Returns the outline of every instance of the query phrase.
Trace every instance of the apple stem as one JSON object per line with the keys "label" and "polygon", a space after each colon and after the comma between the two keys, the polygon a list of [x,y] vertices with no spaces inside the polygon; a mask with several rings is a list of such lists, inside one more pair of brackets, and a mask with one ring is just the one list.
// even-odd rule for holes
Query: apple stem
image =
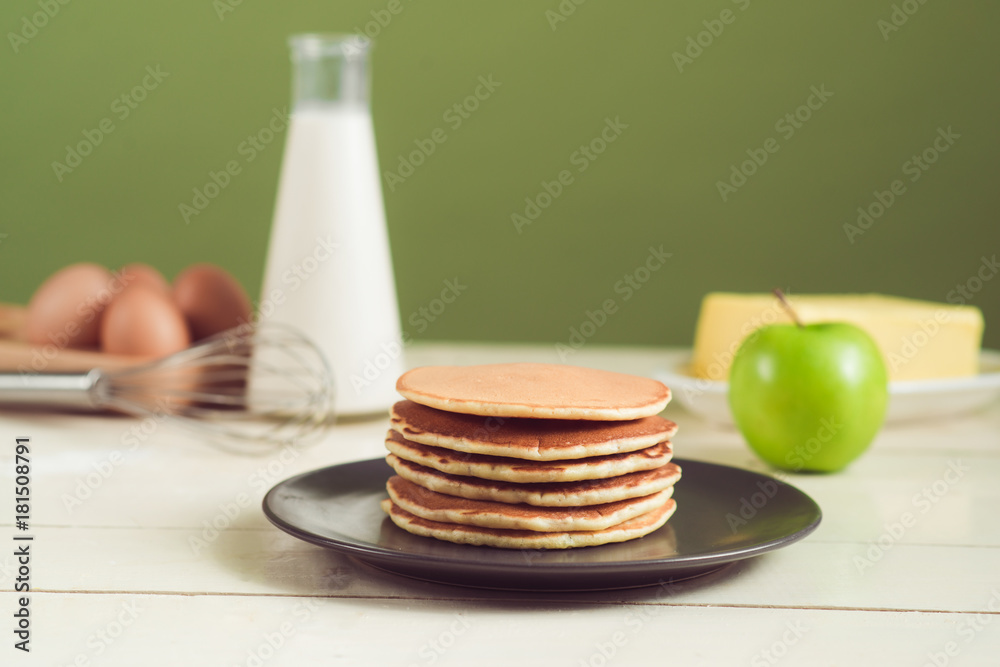
{"label": "apple stem", "polygon": [[780,288],[775,288],[773,292],[796,325],[800,328],[804,328],[804,325]]}

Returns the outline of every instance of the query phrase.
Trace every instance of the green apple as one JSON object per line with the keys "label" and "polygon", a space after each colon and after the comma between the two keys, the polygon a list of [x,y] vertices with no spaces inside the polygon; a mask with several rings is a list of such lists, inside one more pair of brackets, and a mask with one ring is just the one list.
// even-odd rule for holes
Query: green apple
{"label": "green apple", "polygon": [[883,424],[888,400],[888,377],[882,355],[870,336],[856,326],[845,323],[780,324],[763,327],[746,339],[735,355],[730,372],[728,397],[735,423],[753,450],[766,462],[785,470],[829,472],[841,470],[865,451]]}

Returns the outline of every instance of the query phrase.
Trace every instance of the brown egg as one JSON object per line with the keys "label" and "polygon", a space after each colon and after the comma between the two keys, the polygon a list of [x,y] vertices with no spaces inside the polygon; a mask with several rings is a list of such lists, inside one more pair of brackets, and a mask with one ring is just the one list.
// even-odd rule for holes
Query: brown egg
{"label": "brown egg", "polygon": [[140,263],[131,263],[122,267],[118,273],[123,283],[127,286],[141,283],[160,290],[165,294],[170,294],[170,285],[163,275],[156,269],[148,264]]}
{"label": "brown egg", "polygon": [[115,295],[122,290],[122,283],[104,267],[91,263],[77,263],[64,268],[50,276],[36,291],[29,302],[25,324],[27,341],[36,345],[53,344],[60,348],[78,348],[97,347],[99,340],[102,313]]}
{"label": "brown egg", "polygon": [[170,296],[146,284],[138,283],[125,288],[112,302],[105,311],[101,327],[101,350],[108,353],[139,356],[162,357],[187,348],[191,341],[189,332],[182,313]]}
{"label": "brown egg", "polygon": [[226,271],[216,266],[208,264],[197,264],[187,268],[175,278],[173,288],[173,298],[183,312],[190,328],[192,339],[196,341],[249,321],[251,314],[251,302],[240,284]]}

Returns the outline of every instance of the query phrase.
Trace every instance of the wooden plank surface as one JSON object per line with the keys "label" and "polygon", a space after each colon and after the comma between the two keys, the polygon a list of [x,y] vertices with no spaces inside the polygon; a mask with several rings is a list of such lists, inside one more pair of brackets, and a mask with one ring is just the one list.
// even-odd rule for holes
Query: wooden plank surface
{"label": "wooden plank surface", "polygon": [[[32,436],[33,652],[27,662],[6,641],[2,664],[175,664],[196,655],[195,664],[351,664],[364,665],[653,664],[669,651],[672,664],[833,664],[924,664],[940,653],[952,664],[987,664],[1000,647],[1000,623],[991,623],[1000,608],[1000,527],[995,510],[1000,502],[1000,404],[983,412],[951,420],[894,426],[883,431],[869,453],[843,474],[794,476],[788,479],[820,502],[825,520],[814,534],[794,546],[670,588],[562,594],[483,591],[416,581],[383,573],[286,535],[269,525],[259,509],[264,492],[283,478],[327,465],[382,456],[387,419],[339,424],[315,446],[251,457],[221,451],[163,421],[23,411],[0,413],[0,439]],[[676,455],[768,472],[732,430],[703,422],[671,404],[666,414],[681,425],[675,440]],[[410,348],[410,364],[551,359],[552,347],[426,345]],[[572,362],[649,375],[663,359],[664,350],[587,348]],[[12,613],[16,603],[13,550],[4,548],[0,557],[0,613]],[[0,447],[0,495],[10,497],[13,467],[11,447]],[[191,538],[205,538],[206,523],[236,506],[228,527],[197,548]],[[115,623],[136,608],[142,609],[111,643],[99,638],[101,632],[120,631]],[[12,510],[0,512],[0,538],[10,544]],[[899,530],[907,513],[914,520]]]}

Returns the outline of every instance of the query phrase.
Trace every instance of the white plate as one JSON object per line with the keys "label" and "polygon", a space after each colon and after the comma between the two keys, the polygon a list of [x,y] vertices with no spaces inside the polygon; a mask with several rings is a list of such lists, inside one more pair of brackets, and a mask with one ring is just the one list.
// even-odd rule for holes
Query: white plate
{"label": "white plate", "polygon": [[[890,382],[890,399],[886,421],[890,423],[923,419],[935,419],[949,417],[985,407],[1000,396],[1000,351],[982,350],[980,357],[980,374],[972,377],[931,380]],[[657,370],[652,376],[670,386],[674,397],[688,410],[711,421],[733,425],[727,399],[728,382],[695,378],[687,373],[691,357],[690,351],[680,351],[668,359],[666,366]]]}

